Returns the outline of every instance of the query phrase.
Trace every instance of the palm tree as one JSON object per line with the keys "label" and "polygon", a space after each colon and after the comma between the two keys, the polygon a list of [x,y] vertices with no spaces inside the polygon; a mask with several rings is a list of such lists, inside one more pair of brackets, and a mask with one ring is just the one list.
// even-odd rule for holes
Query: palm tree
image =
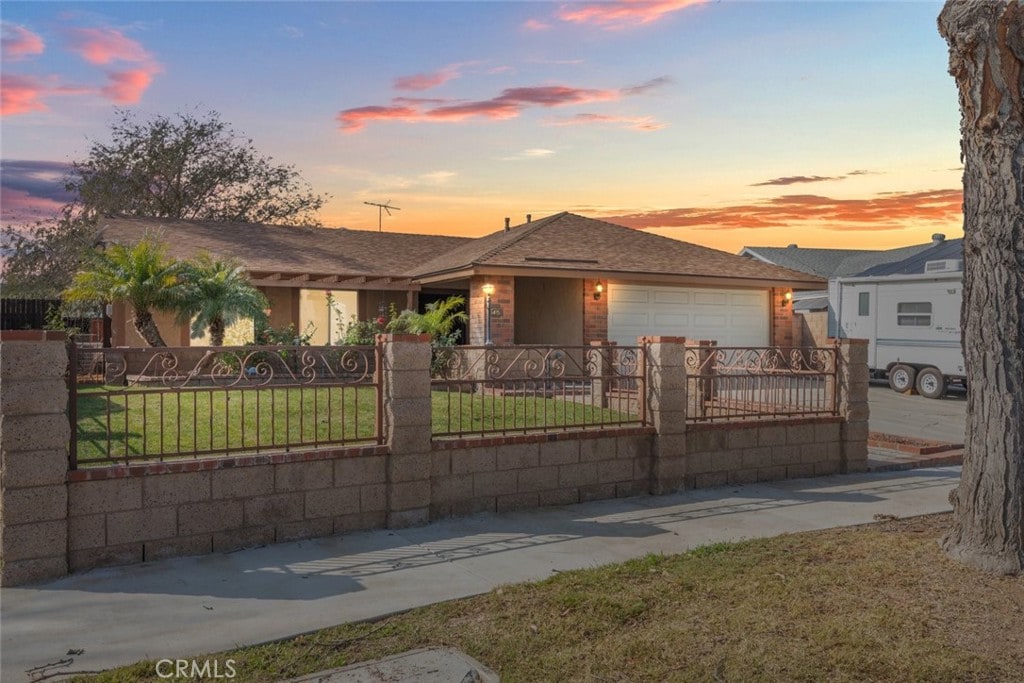
{"label": "palm tree", "polygon": [[449,345],[455,341],[454,335],[456,324],[467,321],[468,317],[464,309],[465,298],[457,295],[425,305],[425,312],[421,314],[410,310],[403,311],[393,322],[389,327],[390,332],[408,332],[422,334],[430,334],[433,341]]}
{"label": "palm tree", "polygon": [[135,245],[113,244],[101,253],[90,270],[76,274],[71,284],[64,292],[64,301],[102,304],[120,302],[130,304],[134,311],[132,322],[136,332],[152,347],[166,347],[152,315],[153,311],[176,310],[183,264],[167,257],[165,247],[155,236],[147,234]]}
{"label": "palm tree", "polygon": [[219,259],[207,253],[202,253],[193,261],[186,263],[182,293],[178,306],[180,323],[191,323],[191,338],[201,337],[208,328],[211,346],[223,346],[226,328],[240,319],[251,318],[259,325],[266,322],[265,309],[269,306],[265,296],[248,282],[243,267],[237,262],[230,259]]}

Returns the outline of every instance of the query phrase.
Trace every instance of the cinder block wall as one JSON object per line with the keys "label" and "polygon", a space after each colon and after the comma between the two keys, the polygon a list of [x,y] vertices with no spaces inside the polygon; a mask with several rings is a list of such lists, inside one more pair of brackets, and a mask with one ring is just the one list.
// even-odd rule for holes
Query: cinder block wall
{"label": "cinder block wall", "polygon": [[384,526],[386,510],[385,447],[375,446],[293,454],[264,455],[119,467],[81,469],[69,473],[67,487],[68,567],[71,571],[154,560],[177,556],[211,553]]}
{"label": "cinder block wall", "polygon": [[3,341],[0,345],[0,585],[14,585],[40,581],[67,574],[67,494],[65,479],[67,471],[70,430],[67,418],[67,388],[64,376],[67,366],[67,356],[64,341]]}
{"label": "cinder block wall", "polygon": [[371,528],[410,526],[445,517],[483,511],[501,511],[699,487],[864,470],[867,456],[867,344],[853,340],[837,342],[839,362],[836,386],[840,417],[702,425],[686,423],[686,383],[682,368],[685,339],[651,337],[648,392],[651,426],[473,439],[431,439],[430,352],[426,338],[395,335],[386,340],[384,356],[384,445],[329,450],[68,470],[67,358],[63,342],[4,342],[0,355],[0,579],[3,585],[37,582],[88,568],[204,553]]}
{"label": "cinder block wall", "polygon": [[653,428],[625,428],[592,432],[567,433],[556,435],[529,435],[483,439],[455,439],[434,441],[432,455],[430,518],[437,519],[485,511],[496,512],[638,495],[649,492]]}

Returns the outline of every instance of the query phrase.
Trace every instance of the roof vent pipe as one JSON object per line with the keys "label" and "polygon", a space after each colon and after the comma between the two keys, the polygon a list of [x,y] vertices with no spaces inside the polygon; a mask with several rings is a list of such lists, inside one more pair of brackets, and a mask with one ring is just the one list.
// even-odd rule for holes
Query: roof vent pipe
{"label": "roof vent pipe", "polygon": [[505,217],[504,222],[504,231],[507,231],[506,232],[510,230],[510,219],[509,217]]}
{"label": "roof vent pipe", "polygon": [[797,243],[792,243],[788,245],[787,248],[791,249],[795,249],[799,247],[798,246]]}
{"label": "roof vent pipe", "polygon": [[931,236],[933,245],[937,245],[942,244],[945,240],[946,236],[941,233],[936,233]]}
{"label": "roof vent pipe", "polygon": [[532,216],[531,214],[527,214],[526,217],[526,222],[529,223],[532,221]]}

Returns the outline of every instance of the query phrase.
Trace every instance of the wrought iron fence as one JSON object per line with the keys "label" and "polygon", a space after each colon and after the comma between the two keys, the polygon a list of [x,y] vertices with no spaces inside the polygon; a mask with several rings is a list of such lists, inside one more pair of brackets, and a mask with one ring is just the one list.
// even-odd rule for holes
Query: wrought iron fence
{"label": "wrought iron fence", "polygon": [[648,424],[645,396],[647,356],[645,347],[595,346],[520,346],[482,346],[435,349],[432,384],[433,406],[433,432],[435,436],[456,436],[522,433]]}
{"label": "wrought iron fence", "polygon": [[85,464],[125,463],[217,455],[282,451],[321,446],[382,442],[381,414],[380,353],[376,346],[323,347],[270,346],[115,349],[83,348],[73,342],[69,346],[69,415],[73,425],[70,455],[72,469]]}
{"label": "wrought iron fence", "polygon": [[829,347],[770,347],[766,348],[718,347],[712,343],[703,342],[688,346],[685,352],[685,368],[687,376],[687,420],[701,422],[805,416],[837,415],[836,389],[837,350]]}

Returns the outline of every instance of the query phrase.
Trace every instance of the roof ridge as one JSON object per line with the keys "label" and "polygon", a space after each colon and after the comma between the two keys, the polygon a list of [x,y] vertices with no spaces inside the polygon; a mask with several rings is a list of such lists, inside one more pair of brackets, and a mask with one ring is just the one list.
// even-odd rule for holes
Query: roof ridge
{"label": "roof ridge", "polygon": [[[507,232],[511,232],[527,226],[522,232],[514,237],[514,238],[502,243],[470,260],[469,264],[475,264],[493,256],[503,250],[521,241],[526,237],[532,234],[542,227],[567,214],[567,210],[556,214],[545,217],[535,221],[510,228]],[[500,234],[496,232],[490,234]]]}

